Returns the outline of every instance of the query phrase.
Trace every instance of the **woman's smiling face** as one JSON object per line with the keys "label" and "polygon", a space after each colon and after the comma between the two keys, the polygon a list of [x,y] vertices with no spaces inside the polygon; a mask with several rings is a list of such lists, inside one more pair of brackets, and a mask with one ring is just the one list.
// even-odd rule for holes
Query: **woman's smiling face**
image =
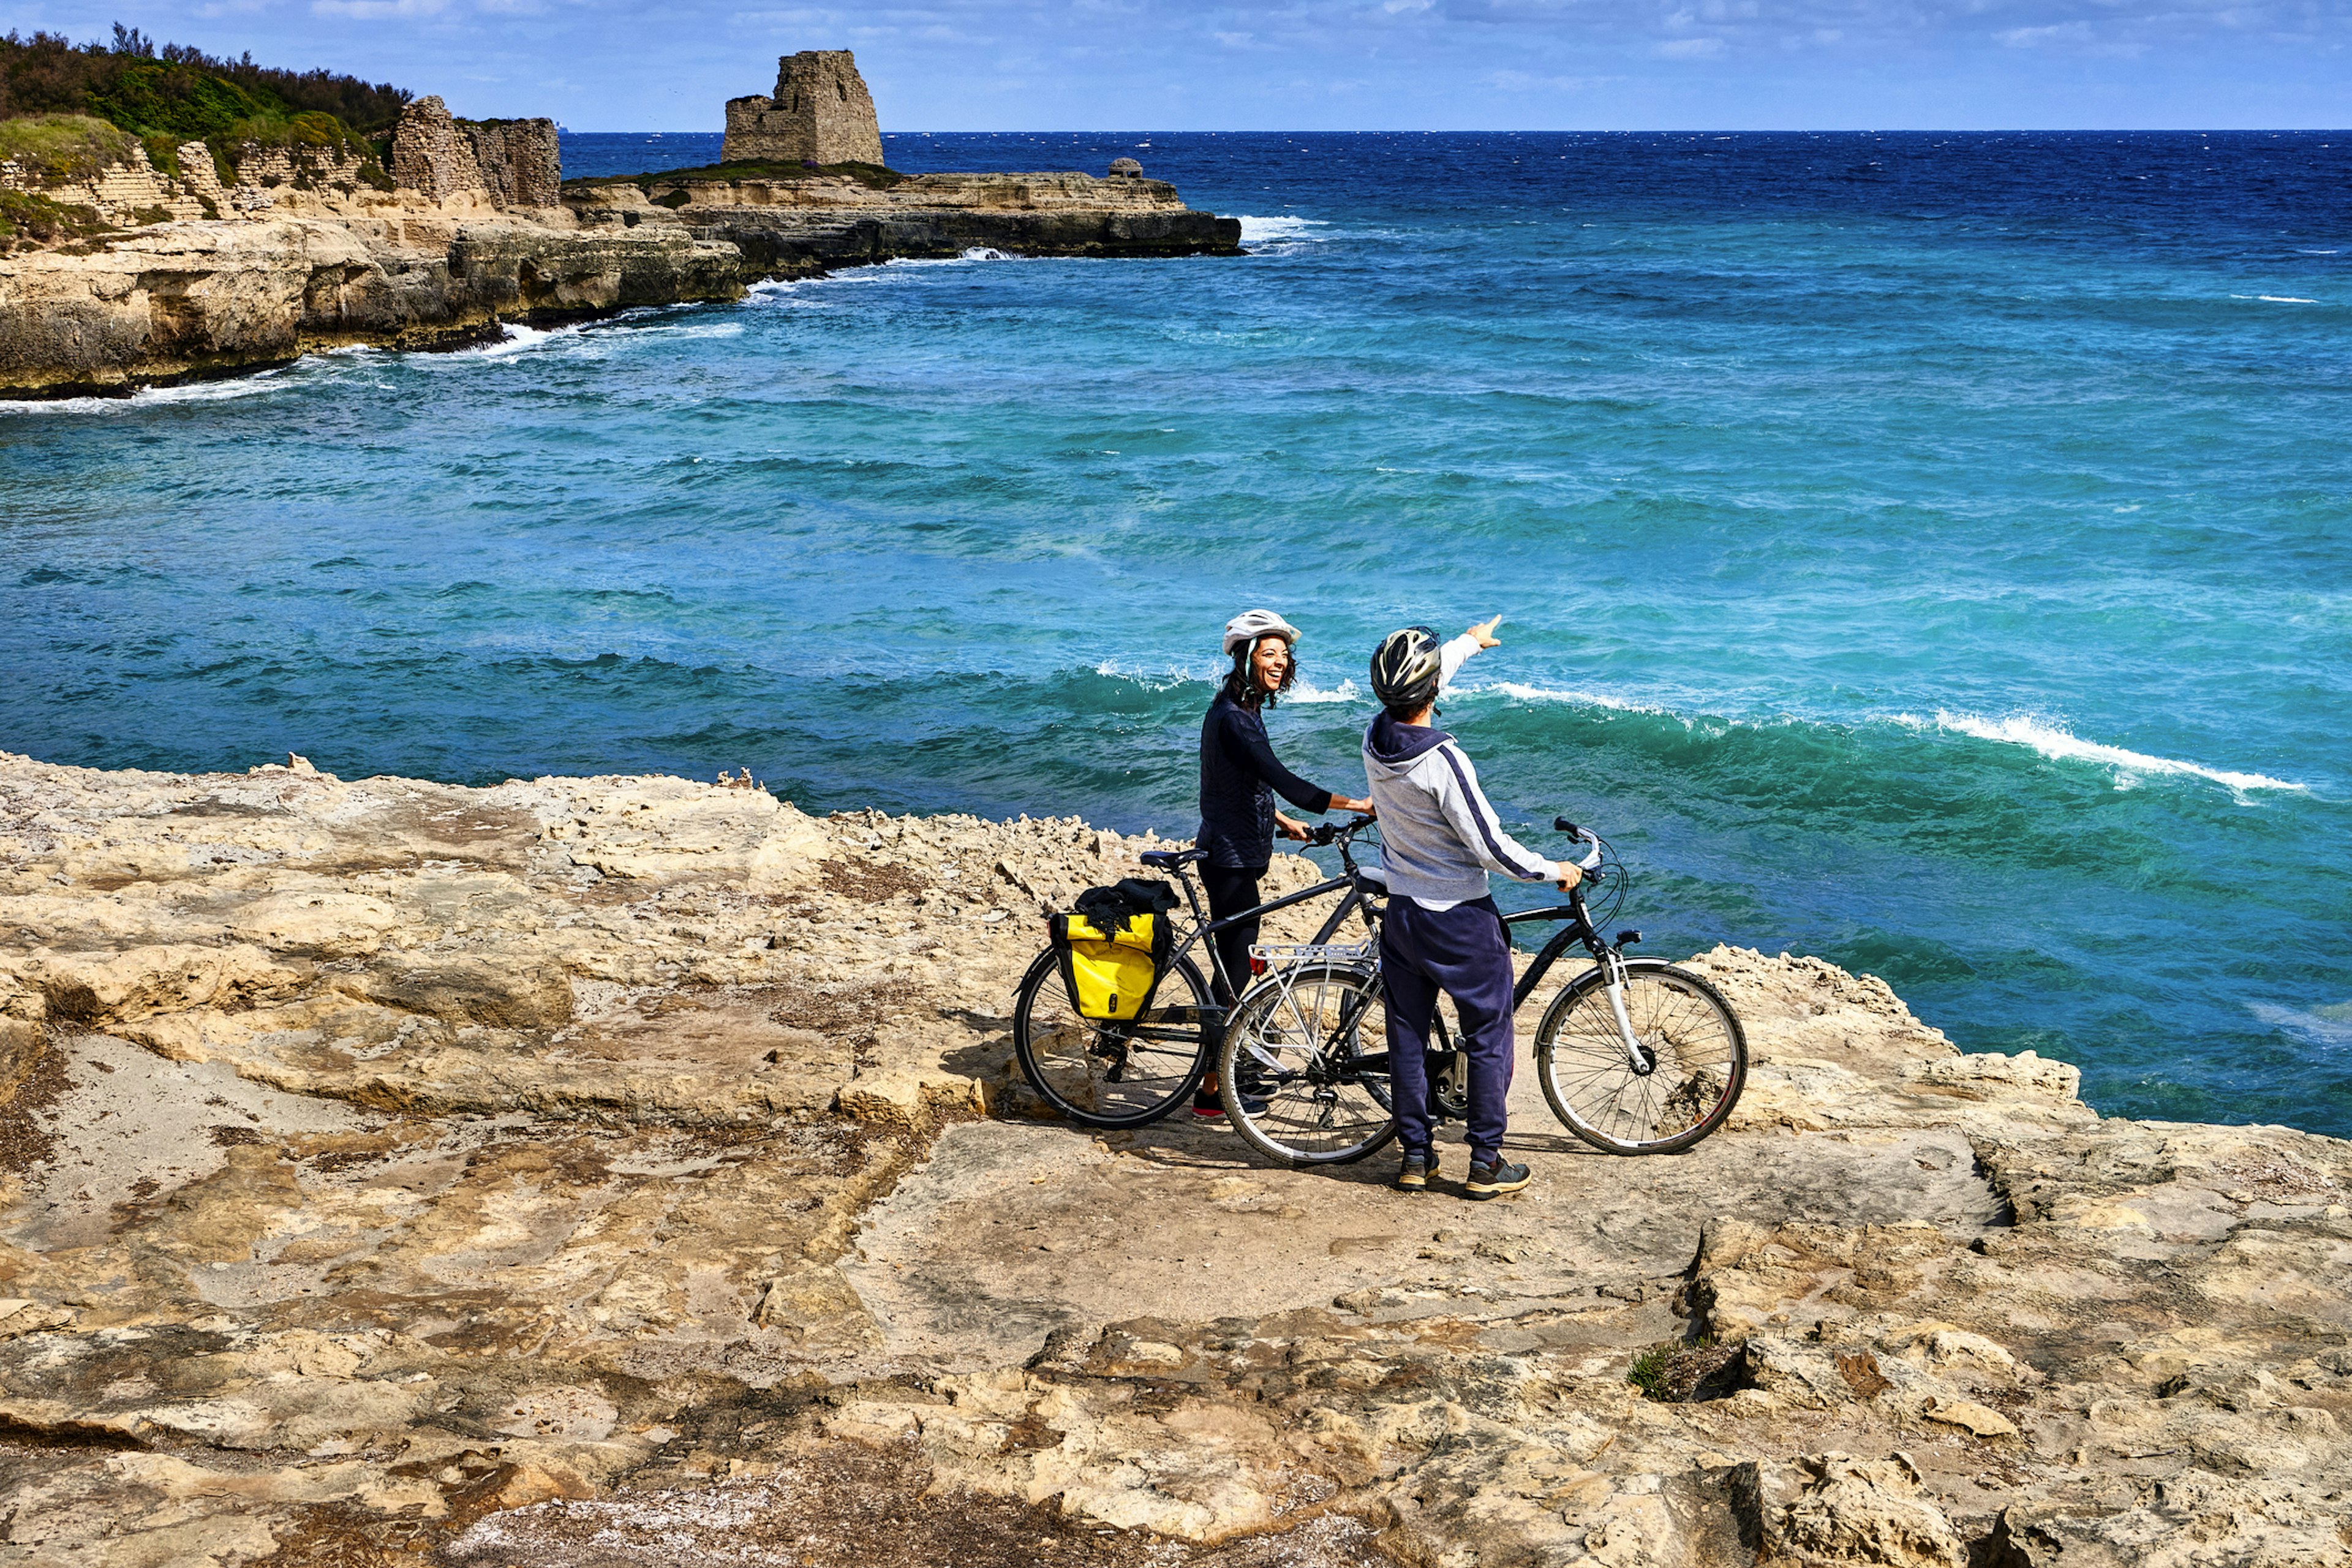
{"label": "woman's smiling face", "polygon": [[1254,647],[1251,659],[1253,678],[1259,690],[1270,693],[1280,689],[1291,665],[1291,649],[1286,639],[1276,636],[1260,637]]}

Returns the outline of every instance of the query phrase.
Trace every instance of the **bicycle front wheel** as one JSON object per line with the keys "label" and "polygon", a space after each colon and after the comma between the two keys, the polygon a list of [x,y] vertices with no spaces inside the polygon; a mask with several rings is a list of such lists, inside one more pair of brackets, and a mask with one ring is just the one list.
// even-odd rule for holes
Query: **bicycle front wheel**
{"label": "bicycle front wheel", "polygon": [[1205,982],[1189,959],[1181,959],[1161,977],[1150,1006],[1132,1021],[1114,1022],[1087,1019],[1074,1008],[1050,948],[1033,963],[1019,989],[1013,1020],[1016,1058],[1026,1081],[1059,1113],[1081,1124],[1103,1128],[1134,1128],[1160,1120],[1190,1096],[1201,1079],[1216,1036],[1217,1016]]}
{"label": "bicycle front wheel", "polygon": [[1733,1109],[1744,1086],[1748,1052],[1741,1026],[1722,995],[1700,976],[1655,959],[1625,960],[1624,1010],[1636,1048],[1630,1051],[1601,969],[1594,968],[1571,982],[1549,1005],[1538,1028],[1534,1056],[1545,1097],[1561,1122],[1594,1148],[1622,1155],[1670,1152],[1691,1147],[1718,1128]]}
{"label": "bicycle front wheel", "polygon": [[1348,1163],[1369,1155],[1395,1136],[1381,989],[1377,973],[1333,966],[1312,965],[1268,975],[1242,995],[1227,1028],[1218,1063],[1227,1119],[1247,1142],[1271,1159],[1293,1165]]}

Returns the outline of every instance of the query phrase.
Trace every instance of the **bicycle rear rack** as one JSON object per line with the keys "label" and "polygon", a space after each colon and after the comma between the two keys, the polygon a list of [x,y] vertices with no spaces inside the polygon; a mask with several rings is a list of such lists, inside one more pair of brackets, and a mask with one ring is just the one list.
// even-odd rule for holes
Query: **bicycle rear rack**
{"label": "bicycle rear rack", "polygon": [[1289,968],[1318,963],[1357,964],[1375,961],[1378,950],[1375,939],[1354,943],[1255,943],[1249,949],[1250,958],[1265,961],[1270,973],[1277,967]]}

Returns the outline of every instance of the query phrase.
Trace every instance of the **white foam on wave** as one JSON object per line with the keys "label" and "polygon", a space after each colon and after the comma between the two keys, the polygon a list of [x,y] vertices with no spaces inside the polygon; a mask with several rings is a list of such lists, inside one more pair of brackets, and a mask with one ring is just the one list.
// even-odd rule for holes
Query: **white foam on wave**
{"label": "white foam on wave", "polygon": [[2266,1003],[2247,1003],[2247,1011],[2260,1021],[2299,1037],[2308,1043],[2330,1048],[2352,1047],[2352,1002],[2305,1010]]}
{"label": "white foam on wave", "polygon": [[1310,230],[1330,226],[1328,220],[1318,220],[1288,215],[1261,216],[1239,215],[1242,243],[1245,245],[1291,241],[1320,240],[1328,237],[1316,235]]}
{"label": "white foam on wave", "polygon": [[1995,720],[1938,710],[1933,723],[1939,730],[1996,742],[2024,745],[2051,759],[2091,762],[2118,770],[2117,788],[2126,788],[2146,775],[2187,775],[2208,779],[2240,794],[2258,790],[2307,791],[2308,785],[2262,774],[2210,767],[2192,762],[2161,757],[2082,739],[2060,726],[2026,714]]}
{"label": "white foam on wave", "polygon": [[1172,664],[1155,673],[1134,668],[1121,667],[1115,659],[1106,659],[1096,668],[1095,673],[1102,677],[1128,681],[1153,692],[1165,691],[1183,685],[1213,682],[1217,675],[1187,669]]}
{"label": "white foam on wave", "polygon": [[1353,679],[1345,679],[1335,689],[1322,689],[1305,682],[1295,685],[1292,690],[1283,694],[1282,700],[1294,703],[1317,704],[1359,702],[1365,700]]}
{"label": "white foam on wave", "polygon": [[502,336],[499,341],[457,352],[461,356],[472,358],[505,358],[533,350],[562,337],[576,335],[580,329],[576,327],[562,327],[552,329],[538,329],[517,323],[501,323]]}
{"label": "white foam on wave", "polygon": [[1580,688],[1551,688],[1518,682],[1504,681],[1486,685],[1454,689],[1455,695],[1494,692],[1522,701],[1559,702],[1620,711],[1674,716],[1669,709],[1655,705],[1641,703]]}
{"label": "white foam on wave", "polygon": [[278,391],[286,366],[280,366],[230,379],[198,382],[166,387],[143,387],[126,397],[85,396],[46,400],[0,400],[0,415],[117,416],[140,412],[161,405],[229,401]]}
{"label": "white foam on wave", "polygon": [[1016,258],[1010,254],[991,247],[974,247],[964,249],[961,253],[961,259],[969,261],[1009,261]]}
{"label": "white foam on wave", "polygon": [[2246,295],[2232,293],[2230,298],[2267,302],[2295,303],[2314,304],[2318,303],[2317,300],[2301,297],[2291,297],[2263,295]]}

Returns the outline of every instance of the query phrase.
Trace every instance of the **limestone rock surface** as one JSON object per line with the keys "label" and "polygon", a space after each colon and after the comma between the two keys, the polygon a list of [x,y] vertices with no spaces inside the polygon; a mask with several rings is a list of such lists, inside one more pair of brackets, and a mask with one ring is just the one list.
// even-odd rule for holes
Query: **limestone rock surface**
{"label": "limestone rock surface", "polygon": [[[1723,948],[1693,958],[1740,1010],[1755,1052],[1752,1082],[1734,1123],[1685,1157],[1626,1162],[1586,1151],[1552,1123],[1523,1072],[1511,1145],[1538,1180],[1511,1200],[1460,1203],[1461,1145],[1444,1144],[1437,1194],[1392,1193],[1382,1161],[1330,1172],[1267,1169],[1215,1122],[1100,1134],[1039,1118],[1009,1068],[1011,997],[1053,906],[1139,868],[1139,841],[1075,822],[806,814],[741,780],[539,778],[482,789],[322,774],[298,758],[236,774],[104,773],[0,758],[0,1563],[281,1564],[731,1563],[1211,1565],[2342,1563],[2351,1560],[2352,1144],[2288,1131],[2102,1120],[2063,1063],[1958,1052],[1877,982],[1817,961]],[[1283,856],[1275,888],[1318,875]]]}
{"label": "limestone rock surface", "polygon": [[739,297],[739,252],[676,229],[581,232],[484,216],[427,227],[434,249],[383,242],[359,226],[319,218],[177,223],[138,231],[85,254],[42,250],[0,261],[0,395],[105,392],[282,363],[316,349],[352,343],[436,348],[497,335],[499,319],[586,314],[634,305]]}

